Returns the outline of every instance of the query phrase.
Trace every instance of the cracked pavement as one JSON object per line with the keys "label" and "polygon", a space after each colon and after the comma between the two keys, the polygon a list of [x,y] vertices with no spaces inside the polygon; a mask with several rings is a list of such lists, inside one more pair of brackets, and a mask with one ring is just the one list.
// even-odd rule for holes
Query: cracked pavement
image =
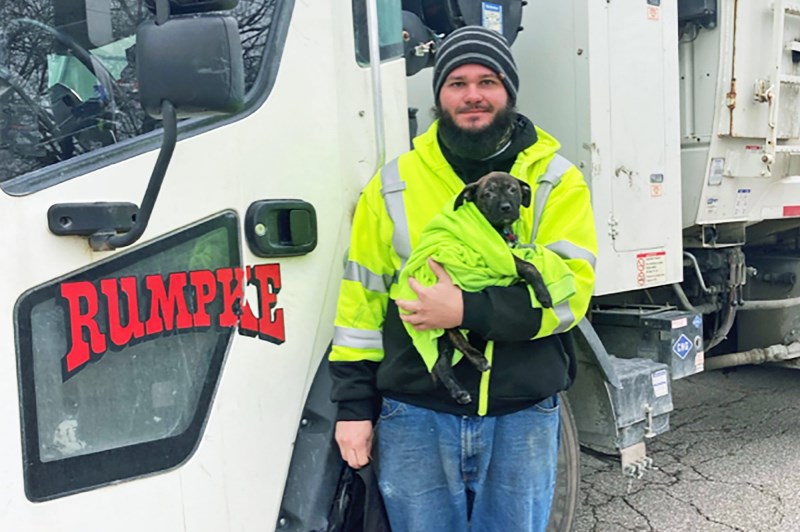
{"label": "cracked pavement", "polygon": [[654,467],[637,480],[621,476],[619,459],[585,452],[581,454],[581,503],[573,532],[615,532],[638,531],[674,532],[724,532],[729,531],[800,532],[800,371],[770,366],[746,366],[700,374],[673,382],[674,411],[670,415],[670,431],[647,442],[647,453],[654,461]]}

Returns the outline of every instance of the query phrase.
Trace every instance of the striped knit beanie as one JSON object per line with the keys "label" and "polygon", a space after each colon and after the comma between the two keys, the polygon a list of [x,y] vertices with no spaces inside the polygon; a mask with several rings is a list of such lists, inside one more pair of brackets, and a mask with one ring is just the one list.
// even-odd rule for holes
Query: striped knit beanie
{"label": "striped knit beanie", "polygon": [[433,85],[435,100],[439,101],[439,93],[448,75],[455,69],[466,64],[480,64],[496,72],[502,81],[509,95],[510,102],[513,106],[516,100],[519,84],[518,72],[508,43],[504,36],[497,32],[480,26],[465,26],[454,31],[443,41],[436,52],[433,76]]}

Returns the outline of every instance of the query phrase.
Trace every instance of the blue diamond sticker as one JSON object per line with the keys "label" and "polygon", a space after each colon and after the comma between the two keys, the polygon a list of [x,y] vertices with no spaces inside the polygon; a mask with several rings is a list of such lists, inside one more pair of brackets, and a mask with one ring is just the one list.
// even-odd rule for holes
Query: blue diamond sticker
{"label": "blue diamond sticker", "polygon": [[692,322],[695,328],[700,328],[702,325],[702,319],[700,315],[696,315]]}
{"label": "blue diamond sticker", "polygon": [[688,354],[692,350],[693,344],[691,340],[682,333],[681,336],[677,339],[672,348],[673,352],[681,359],[685,359]]}

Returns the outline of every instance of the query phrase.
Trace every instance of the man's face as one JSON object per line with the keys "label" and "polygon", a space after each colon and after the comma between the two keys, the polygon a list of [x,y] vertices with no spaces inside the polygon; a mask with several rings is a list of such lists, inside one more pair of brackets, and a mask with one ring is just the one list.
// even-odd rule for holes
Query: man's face
{"label": "man's face", "polygon": [[494,120],[499,111],[506,109],[509,99],[508,94],[498,74],[483,65],[473,64],[467,64],[454,69],[447,77],[439,93],[439,106],[442,112],[450,115],[454,124],[465,131],[478,132],[488,127]]}

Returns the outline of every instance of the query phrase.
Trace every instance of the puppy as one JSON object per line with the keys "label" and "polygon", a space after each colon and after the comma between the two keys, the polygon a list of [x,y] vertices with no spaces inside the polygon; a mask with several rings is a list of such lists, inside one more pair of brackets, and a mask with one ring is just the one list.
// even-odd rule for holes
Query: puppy
{"label": "puppy", "polygon": [[[519,218],[520,206],[529,207],[531,202],[531,189],[528,184],[504,172],[491,172],[474,183],[467,185],[455,200],[454,208],[458,209],[467,201],[471,201],[495,229],[506,239],[510,246],[516,245],[516,238],[511,231],[511,224]],[[481,372],[488,370],[490,366],[484,354],[470,345],[457,328],[446,329],[444,336],[439,337],[437,345],[439,353],[432,372],[433,380],[440,380],[459,404],[467,404],[471,402],[471,396],[455,378],[451,363],[454,349],[458,349]],[[552,308],[552,300],[541,274],[534,265],[514,256],[517,274],[532,287],[535,295],[543,307]]]}

